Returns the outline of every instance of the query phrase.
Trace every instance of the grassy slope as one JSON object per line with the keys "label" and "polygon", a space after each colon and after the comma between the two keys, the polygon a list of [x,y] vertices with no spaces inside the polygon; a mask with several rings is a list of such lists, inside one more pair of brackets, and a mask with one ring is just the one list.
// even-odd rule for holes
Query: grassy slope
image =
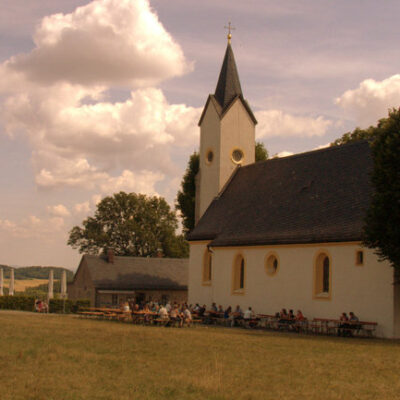
{"label": "grassy slope", "polygon": [[[16,292],[21,292],[25,291],[26,288],[36,287],[40,285],[47,285],[48,283],[48,279],[25,279],[23,280],[16,280],[14,281],[15,289]],[[8,288],[9,286],[9,279],[5,279],[4,282],[4,286]]]}
{"label": "grassy slope", "polygon": [[0,383],[2,400],[99,399],[282,399],[352,399],[398,399],[400,391],[398,372],[400,368],[400,342],[303,336],[222,328],[166,328],[134,326],[115,322],[81,320],[70,316],[47,315],[2,311],[0,315]]}

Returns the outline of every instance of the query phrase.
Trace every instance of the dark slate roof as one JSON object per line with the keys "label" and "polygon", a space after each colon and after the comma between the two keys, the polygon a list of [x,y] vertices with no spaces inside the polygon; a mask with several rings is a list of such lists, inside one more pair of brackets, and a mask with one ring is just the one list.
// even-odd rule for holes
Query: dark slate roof
{"label": "dark slate roof", "polygon": [[239,168],[223,192],[210,205],[192,232],[188,236],[188,240],[211,240],[211,246],[259,245],[264,244],[290,244],[353,241],[361,240],[363,220],[370,201],[371,192],[370,173],[372,169],[372,157],[368,143],[364,141],[281,158],[273,159]]}
{"label": "dark slate roof", "polygon": [[188,280],[188,259],[153,258],[127,257],[114,256],[114,263],[108,263],[106,259],[102,257],[89,255],[84,255],[81,263],[82,265],[85,261],[94,285],[97,289],[114,289],[125,290],[146,289],[183,290],[187,290]]}

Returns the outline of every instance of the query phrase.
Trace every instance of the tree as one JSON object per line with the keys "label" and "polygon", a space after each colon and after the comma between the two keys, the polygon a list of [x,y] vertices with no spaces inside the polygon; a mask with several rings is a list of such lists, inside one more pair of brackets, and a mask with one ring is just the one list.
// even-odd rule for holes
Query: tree
{"label": "tree", "polygon": [[399,283],[400,263],[400,230],[398,225],[400,220],[400,110],[393,109],[389,111],[388,118],[384,118],[379,121],[377,127],[373,129],[373,135],[374,139],[371,144],[374,163],[372,175],[372,182],[374,190],[370,207],[367,214],[364,232],[364,243],[367,247],[375,249],[375,253],[379,256],[381,260],[388,260],[395,269],[397,277],[397,283]]}
{"label": "tree", "polygon": [[83,227],[74,226],[69,234],[68,244],[81,253],[98,254],[102,252],[106,252],[108,248],[112,248],[116,255],[125,256],[155,257],[161,251],[166,257],[188,257],[188,245],[181,237],[176,235],[177,221],[176,214],[170,208],[165,199],[155,196],[151,197],[140,194],[120,192],[110,196],[106,197],[98,204],[94,217],[88,217],[82,223]]}
{"label": "tree", "polygon": [[184,232],[188,232],[194,227],[195,223],[195,209],[196,187],[196,176],[199,170],[199,154],[196,152],[194,152],[189,159],[188,165],[182,180],[181,185],[181,190],[178,191],[176,203],[175,207],[180,211],[182,217],[182,221]]}
{"label": "tree", "polygon": [[256,142],[255,149],[255,161],[257,162],[264,161],[268,159],[268,152],[265,146],[262,142]]}
{"label": "tree", "polygon": [[[187,168],[181,182],[181,190],[178,191],[175,208],[180,211],[182,218],[183,229],[186,234],[188,232],[195,227],[195,210],[196,188],[196,176],[199,171],[199,154],[195,152],[190,156]],[[255,149],[255,161],[258,162],[268,159],[268,152],[263,143],[261,142],[256,142]]]}
{"label": "tree", "polygon": [[331,146],[341,145],[344,144],[354,142],[361,140],[369,140],[369,141],[373,140],[375,134],[376,128],[372,126],[370,126],[370,127],[366,129],[362,129],[358,127],[352,132],[348,132],[342,135],[342,137],[338,139],[331,143]]}

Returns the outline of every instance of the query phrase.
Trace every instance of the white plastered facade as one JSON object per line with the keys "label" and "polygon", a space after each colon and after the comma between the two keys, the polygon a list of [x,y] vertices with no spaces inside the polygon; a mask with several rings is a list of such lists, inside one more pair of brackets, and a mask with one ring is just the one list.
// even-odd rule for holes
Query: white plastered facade
{"label": "white plastered facade", "polygon": [[[387,338],[400,337],[399,323],[400,315],[399,308],[395,306],[399,299],[398,288],[393,285],[393,270],[387,262],[380,262],[372,250],[360,247],[360,243],[351,243],[299,245],[261,246],[212,248],[212,282],[203,283],[203,258],[207,248],[207,242],[191,242],[190,247],[189,278],[189,302],[210,305],[213,301],[224,307],[240,305],[244,309],[251,305],[256,313],[273,314],[283,308],[296,310],[301,309],[307,318],[339,318],[342,312],[353,312],[363,321],[378,322],[377,336]],[[323,252],[330,257],[330,295],[326,297],[316,297],[314,286],[316,257]],[[244,290],[238,295],[233,289],[233,265],[238,254],[243,255],[245,262]],[[266,270],[266,257],[272,253],[278,257],[278,269],[274,275],[269,275]],[[363,265],[356,265],[356,251],[363,251],[364,256]]]}

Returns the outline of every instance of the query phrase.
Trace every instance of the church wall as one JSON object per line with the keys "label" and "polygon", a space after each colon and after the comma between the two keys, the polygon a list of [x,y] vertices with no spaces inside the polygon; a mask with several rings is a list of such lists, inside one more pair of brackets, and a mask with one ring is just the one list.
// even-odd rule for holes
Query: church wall
{"label": "church wall", "polygon": [[234,149],[241,149],[245,155],[241,165],[247,165],[255,162],[255,126],[248,113],[239,99],[238,98],[231,106],[222,119],[221,124],[221,173],[219,188],[221,190],[233,172],[237,165],[237,164],[232,161],[231,154]]}
{"label": "church wall", "polygon": [[[219,177],[219,170],[218,166],[220,161],[220,119],[211,100],[210,101],[202,121],[201,127],[200,144],[200,201],[198,218],[200,218],[206,210],[211,202],[218,193],[220,184]],[[209,150],[212,150],[213,154],[213,159],[211,163],[206,161],[206,155]]]}
{"label": "church wall", "polygon": [[[207,287],[201,286],[202,256],[206,248],[206,243],[198,245],[191,243],[191,251],[189,281],[189,299],[191,303],[201,302],[210,305],[212,301],[225,307],[239,305],[243,308],[251,306],[256,313],[273,314],[283,308],[296,310],[301,309],[306,317],[310,319],[317,317],[338,319],[342,312],[354,312],[361,320],[378,322],[377,336],[394,337],[394,297],[392,268],[385,262],[379,262],[371,250],[364,248],[364,266],[356,266],[356,251],[362,249],[356,244],[326,244],[320,245],[229,248],[213,248],[212,285]],[[314,298],[314,260],[321,250],[331,258],[331,298]],[[246,261],[244,294],[236,294],[232,293],[232,276],[233,262],[237,255],[241,253]],[[275,253],[279,261],[278,269],[275,275],[267,275],[265,267],[265,257],[271,252]]]}

